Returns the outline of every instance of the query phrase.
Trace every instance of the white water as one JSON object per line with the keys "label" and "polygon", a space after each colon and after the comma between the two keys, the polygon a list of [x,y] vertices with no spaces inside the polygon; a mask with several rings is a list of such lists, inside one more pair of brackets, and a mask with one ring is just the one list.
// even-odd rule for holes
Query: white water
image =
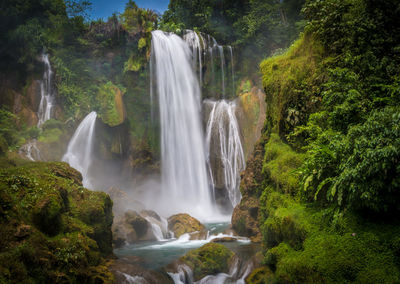
{"label": "white water", "polygon": [[254,267],[252,262],[248,261],[245,265],[241,265],[241,261],[236,257],[234,263],[231,265],[229,273],[221,273],[214,275],[210,275],[206,276],[198,281],[194,282],[193,276],[193,272],[190,267],[184,264],[179,265],[176,273],[168,273],[173,280],[175,284],[211,284],[223,284],[228,283],[245,284],[245,279],[251,272]]}
{"label": "white water", "polygon": [[[224,186],[228,192],[229,198],[233,208],[240,202],[241,194],[239,189],[240,181],[240,172],[245,169],[245,162],[244,153],[240,137],[240,132],[235,113],[236,106],[235,102],[229,102],[225,100],[217,101],[206,100],[204,103],[211,106],[211,110],[207,124],[206,135],[206,145],[209,169],[211,173],[213,185],[214,186],[218,177],[217,173],[218,169],[222,168]],[[217,161],[213,163],[212,159]]]}
{"label": "white water", "polygon": [[44,64],[45,69],[44,71],[43,78],[40,82],[40,86],[41,98],[38,111],[38,122],[37,126],[40,127],[43,123],[51,118],[55,99],[54,100],[54,95],[52,85],[52,76],[53,74],[48,56],[46,53],[41,56],[41,60]]}
{"label": "white water", "polygon": [[91,188],[91,183],[88,174],[92,161],[92,153],[94,132],[95,128],[95,124],[97,116],[97,112],[92,112],[88,114],[80,124],[76,130],[68,145],[67,152],[63,155],[62,161],[69,163],[71,167],[72,167],[81,172],[83,179],[83,185],[88,188]]}
{"label": "white water", "polygon": [[19,151],[20,154],[28,158],[29,160],[34,161],[41,161],[42,159],[40,152],[40,151],[37,147],[37,141],[35,140],[33,140],[22,146],[21,147]]}
{"label": "white water", "polygon": [[153,31],[152,36],[152,61],[154,65],[152,82],[156,84],[160,117],[161,133],[161,160],[162,176],[161,211],[166,215],[185,212],[201,220],[207,220],[211,218],[215,218],[218,214],[211,197],[206,166],[204,139],[200,118],[201,94],[198,81],[191,64],[192,54],[186,42],[177,35],[165,33],[161,31]]}

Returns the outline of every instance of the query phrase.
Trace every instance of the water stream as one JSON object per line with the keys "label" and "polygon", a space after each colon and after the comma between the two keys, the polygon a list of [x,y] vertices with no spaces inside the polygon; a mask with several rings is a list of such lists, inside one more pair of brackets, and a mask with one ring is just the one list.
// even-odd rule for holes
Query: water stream
{"label": "water stream", "polygon": [[241,194],[239,189],[240,181],[240,172],[245,169],[245,161],[243,149],[241,141],[239,125],[235,114],[236,106],[235,102],[231,102],[224,100],[217,101],[209,100],[205,100],[204,103],[210,110],[206,131],[206,143],[208,167],[212,178],[212,186],[216,190],[226,190],[233,209],[240,202]]}
{"label": "water stream", "polygon": [[43,53],[40,60],[44,63],[44,71],[43,78],[40,82],[40,88],[41,98],[38,111],[38,127],[42,127],[42,124],[51,118],[55,100],[54,93],[54,89],[52,85],[52,81],[53,73],[50,63],[48,54]]}
{"label": "water stream", "polygon": [[88,188],[92,188],[89,175],[89,170],[92,162],[93,140],[96,120],[97,116],[97,112],[91,112],[85,117],[79,125],[71,139],[68,145],[67,152],[63,155],[62,161],[69,163],[71,167],[72,167],[81,172],[83,179],[83,185]]}
{"label": "water stream", "polygon": [[160,118],[161,132],[161,151],[162,199],[163,203],[168,204],[167,213],[171,214],[185,212],[199,219],[204,220],[215,217],[218,213],[213,203],[207,175],[205,155],[204,136],[200,118],[201,110],[201,94],[198,81],[194,72],[191,62],[192,53],[185,41],[177,35],[155,30],[152,34],[152,56],[155,67],[152,76],[152,80],[156,85]]}

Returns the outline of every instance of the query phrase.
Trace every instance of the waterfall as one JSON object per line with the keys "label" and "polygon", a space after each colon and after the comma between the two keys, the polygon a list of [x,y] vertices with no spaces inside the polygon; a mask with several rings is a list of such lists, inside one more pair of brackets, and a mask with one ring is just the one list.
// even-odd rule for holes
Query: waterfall
{"label": "waterfall", "polygon": [[228,46],[230,53],[231,70],[232,80],[232,94],[234,98],[236,94],[235,86],[234,71],[234,65],[233,54],[233,50],[231,46]]}
{"label": "waterfall", "polygon": [[32,161],[41,161],[42,159],[40,152],[40,151],[37,146],[37,142],[36,139],[34,139],[20,147],[19,154],[26,157],[27,158]]}
{"label": "waterfall", "polygon": [[[232,95],[235,96],[234,67],[233,54],[233,50],[231,46],[225,46],[229,49],[230,63],[230,67],[227,66],[227,60],[225,60],[225,51],[224,46],[218,44],[216,40],[212,36],[189,30],[185,30],[184,33],[183,38],[192,50],[192,63],[194,70],[199,70],[199,78],[200,86],[208,83],[208,85],[214,84],[215,78],[215,73],[214,58],[216,57],[220,59],[218,64],[221,80],[219,88],[222,98],[225,98],[227,86],[230,86],[229,81],[232,80]],[[208,67],[208,61],[211,67],[210,81],[207,81],[206,74],[202,67]],[[230,68],[231,70],[231,79],[227,75]],[[214,57],[214,49],[218,53]],[[210,59],[206,60],[207,56]]]}
{"label": "waterfall", "polygon": [[191,65],[191,51],[185,41],[175,34],[152,31],[152,54],[154,67],[152,80],[156,85],[156,92],[158,96],[158,103],[160,116],[161,136],[162,197],[164,204],[168,206],[169,213],[178,213],[186,212],[198,218],[203,219],[213,216],[215,208],[212,203],[206,167],[204,139],[200,116],[201,108],[201,94],[198,81]]}
{"label": "waterfall", "polygon": [[238,124],[235,113],[236,105],[234,102],[229,102],[225,100],[217,101],[206,100],[204,103],[211,109],[207,123],[206,136],[206,146],[207,158],[210,174],[212,177],[213,187],[219,188],[223,187],[227,190],[229,198],[234,208],[240,201],[241,195],[239,188],[240,182],[240,173],[245,167],[245,159],[240,137],[240,133]]}
{"label": "waterfall", "polygon": [[91,184],[89,180],[88,174],[92,161],[92,156],[93,140],[95,125],[97,114],[96,112],[92,112],[88,114],[80,124],[76,130],[68,145],[67,152],[63,155],[62,161],[69,163],[71,167],[72,167],[81,172],[83,179],[83,185],[86,187],[91,187]]}
{"label": "waterfall", "polygon": [[223,46],[218,46],[220,57],[221,63],[221,69],[222,87],[222,97],[225,98],[225,80],[224,67],[225,63],[224,52]]}
{"label": "waterfall", "polygon": [[38,111],[38,122],[37,126],[39,127],[46,121],[50,119],[52,115],[52,111],[54,104],[54,95],[52,85],[52,77],[53,73],[51,67],[48,55],[42,53],[41,60],[44,64],[44,71],[43,78],[40,82],[40,88],[41,98]]}

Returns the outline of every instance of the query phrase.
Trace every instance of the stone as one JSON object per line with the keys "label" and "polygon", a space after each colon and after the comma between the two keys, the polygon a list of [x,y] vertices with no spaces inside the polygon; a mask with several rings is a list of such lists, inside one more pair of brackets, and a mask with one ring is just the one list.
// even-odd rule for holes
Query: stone
{"label": "stone", "polygon": [[175,237],[178,238],[182,235],[186,233],[190,233],[203,230],[205,229],[204,225],[203,225],[196,219],[187,214],[177,214],[168,218],[168,229],[173,232]]}
{"label": "stone", "polygon": [[236,238],[230,237],[223,237],[219,238],[216,238],[212,240],[211,241],[211,242],[216,243],[221,243],[232,242],[236,242],[237,240]]}

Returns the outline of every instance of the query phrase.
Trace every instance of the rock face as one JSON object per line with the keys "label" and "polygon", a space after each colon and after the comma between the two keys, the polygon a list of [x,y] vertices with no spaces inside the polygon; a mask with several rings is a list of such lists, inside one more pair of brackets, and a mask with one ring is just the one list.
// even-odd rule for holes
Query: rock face
{"label": "rock face", "polygon": [[266,117],[266,111],[265,94],[258,87],[253,87],[250,91],[246,90],[242,90],[244,93],[241,94],[238,99],[238,106],[236,114],[241,131],[242,137],[243,142],[242,143],[244,149],[245,157],[247,160],[253,151],[256,143],[260,138]]}
{"label": "rock face", "polygon": [[112,274],[105,265],[105,257],[112,255],[112,239],[111,226],[113,218],[112,213],[112,203],[108,195],[104,193],[90,191],[82,187],[80,174],[65,163],[26,163],[22,166],[2,168],[0,178],[0,283],[112,283]]}
{"label": "rock face", "polygon": [[240,189],[242,194],[242,200],[235,208],[232,217],[232,227],[239,235],[249,237],[254,242],[261,242],[262,237],[259,226],[259,214],[258,210],[259,206],[259,198],[263,188],[262,189],[263,176],[262,172],[264,153],[264,143],[260,140],[256,146],[254,152],[248,160],[246,170],[242,173]]}
{"label": "rock face", "polygon": [[98,113],[99,117],[103,122],[109,126],[114,127],[122,124],[125,120],[126,116],[126,112],[125,107],[123,101],[123,95],[125,91],[120,89],[115,85],[109,82],[100,87],[97,97],[98,102],[100,103],[100,109]]}
{"label": "rock face", "polygon": [[168,218],[168,230],[172,231],[173,232],[175,237],[178,238],[182,235],[186,233],[190,233],[198,231],[202,231],[206,228],[196,219],[187,214],[177,214]]}

